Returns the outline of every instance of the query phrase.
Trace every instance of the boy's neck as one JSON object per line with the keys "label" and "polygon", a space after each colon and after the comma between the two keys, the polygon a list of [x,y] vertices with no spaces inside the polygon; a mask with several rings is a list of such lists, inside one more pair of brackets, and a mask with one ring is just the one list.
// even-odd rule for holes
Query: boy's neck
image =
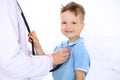
{"label": "boy's neck", "polygon": [[68,42],[69,43],[73,42],[80,38],[80,36],[77,36],[77,37],[73,39],[69,39]]}

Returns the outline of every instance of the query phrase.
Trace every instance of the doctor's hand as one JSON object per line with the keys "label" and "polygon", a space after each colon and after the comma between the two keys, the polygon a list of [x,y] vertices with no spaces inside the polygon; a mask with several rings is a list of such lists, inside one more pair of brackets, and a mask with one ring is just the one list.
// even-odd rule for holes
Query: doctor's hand
{"label": "doctor's hand", "polygon": [[45,54],[42,48],[40,43],[39,42],[38,38],[35,31],[32,31],[32,32],[28,34],[28,40],[31,44],[33,40],[34,44],[34,47],[36,51],[36,54],[39,55],[45,55]]}
{"label": "doctor's hand", "polygon": [[69,57],[70,56],[69,49],[65,48],[64,48],[62,49],[61,49],[52,54],[53,60],[53,64],[60,64],[66,61]]}

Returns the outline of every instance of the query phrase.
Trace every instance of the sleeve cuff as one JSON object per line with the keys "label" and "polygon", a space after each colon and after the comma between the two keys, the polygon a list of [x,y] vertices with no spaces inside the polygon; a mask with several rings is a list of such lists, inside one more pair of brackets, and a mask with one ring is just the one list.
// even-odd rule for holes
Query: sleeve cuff
{"label": "sleeve cuff", "polygon": [[53,68],[53,58],[51,54],[46,54],[46,57],[47,55],[50,59],[51,64],[51,68]]}

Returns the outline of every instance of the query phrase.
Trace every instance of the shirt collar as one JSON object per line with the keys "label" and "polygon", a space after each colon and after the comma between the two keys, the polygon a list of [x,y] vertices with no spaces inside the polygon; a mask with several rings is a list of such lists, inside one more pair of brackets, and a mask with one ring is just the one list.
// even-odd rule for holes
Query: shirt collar
{"label": "shirt collar", "polygon": [[64,47],[69,46],[73,46],[79,43],[82,43],[83,42],[83,38],[81,36],[80,38],[72,42],[65,41],[63,44],[63,46],[66,46]]}

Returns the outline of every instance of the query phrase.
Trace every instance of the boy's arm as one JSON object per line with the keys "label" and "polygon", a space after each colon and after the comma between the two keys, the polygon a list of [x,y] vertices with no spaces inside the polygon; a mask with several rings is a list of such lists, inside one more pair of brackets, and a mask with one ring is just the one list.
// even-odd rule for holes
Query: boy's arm
{"label": "boy's arm", "polygon": [[76,70],[76,80],[84,80],[85,78],[85,72],[78,70]]}

